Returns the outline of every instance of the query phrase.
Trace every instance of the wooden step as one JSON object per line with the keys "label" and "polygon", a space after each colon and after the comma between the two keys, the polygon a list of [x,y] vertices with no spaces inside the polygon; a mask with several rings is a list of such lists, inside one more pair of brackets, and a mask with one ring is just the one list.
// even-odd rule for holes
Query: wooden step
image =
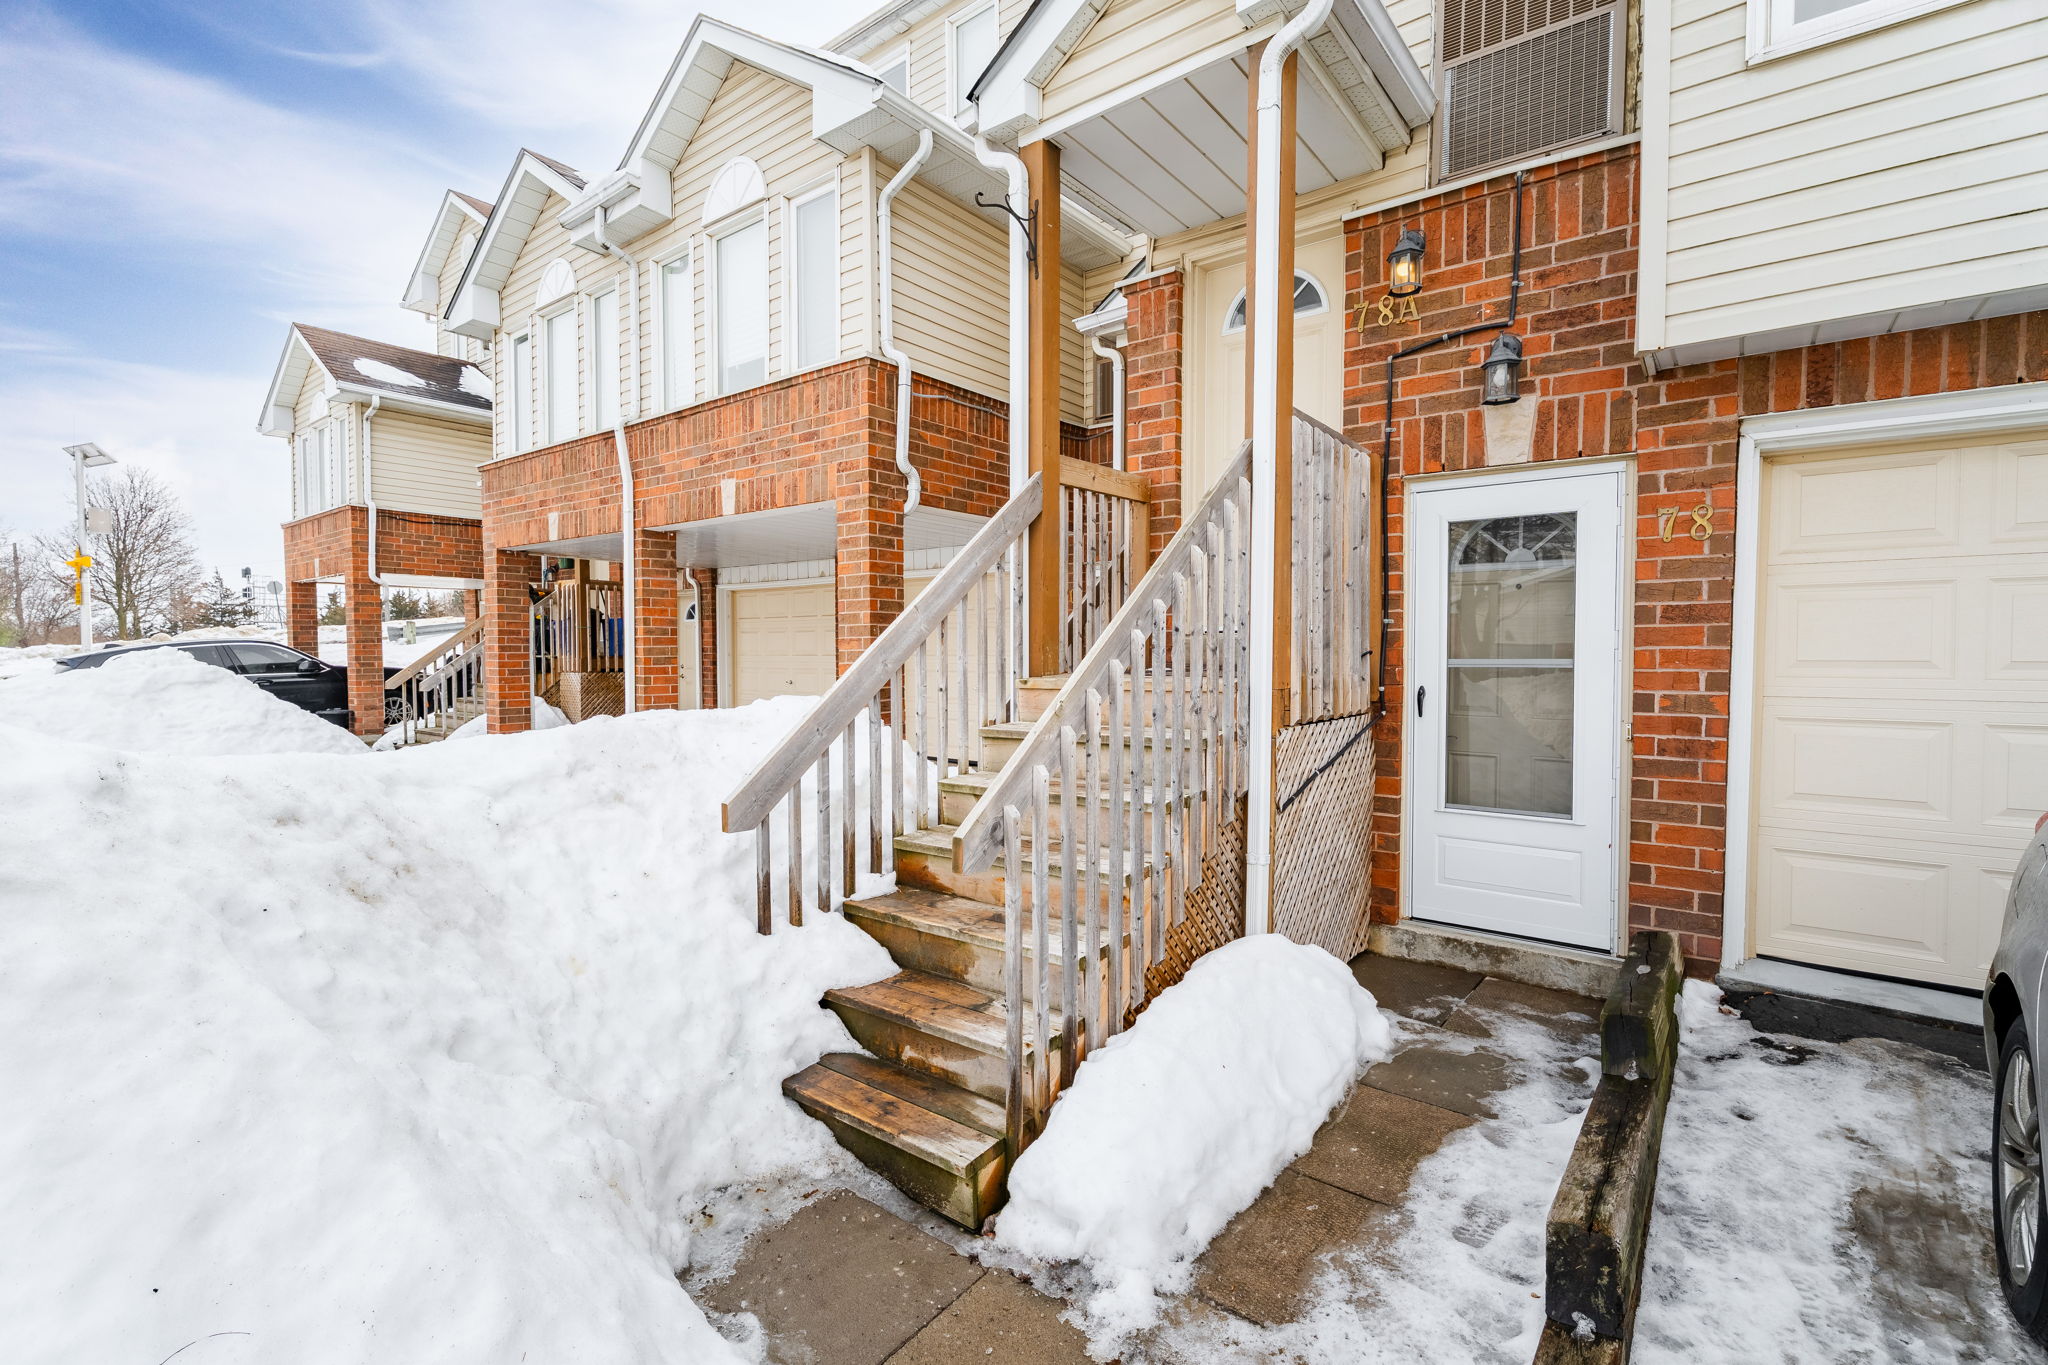
{"label": "wooden step", "polygon": [[[1034,728],[1035,721],[996,722],[980,728],[985,769],[993,772],[1005,768]],[[1151,751],[1155,746],[1155,735],[1140,731],[1134,724],[1126,736],[1124,747]],[[1180,732],[1190,748],[1194,748],[1199,740],[1193,730]]]}
{"label": "wooden step", "polygon": [[[915,1199],[970,1230],[978,1230],[998,1203],[1007,1166],[1001,1106],[886,1061],[849,1053],[834,1053],[782,1082],[783,1092],[808,1113],[828,1125],[840,1143]],[[988,1131],[992,1109],[995,1131]]]}
{"label": "wooden step", "polygon": [[[942,825],[908,832],[896,838],[894,864],[900,886],[906,885],[994,905],[1002,904],[1007,861],[999,857],[985,872],[969,874],[956,871],[953,861],[954,826]],[[1121,869],[1121,880],[1128,886],[1135,865],[1148,870],[1171,867],[1171,858],[1148,854],[1140,864],[1126,851]],[[1047,860],[1052,908],[1057,913],[1061,894],[1060,881],[1064,864],[1057,852]],[[1108,854],[1099,852],[1094,862],[1099,876],[1111,875]],[[1037,863],[1027,849],[1022,868],[1028,874]]]}
{"label": "wooden step", "polygon": [[[887,895],[847,901],[844,916],[881,943],[899,966],[964,983],[996,997],[1004,991],[1004,915],[1003,906],[912,886],[903,886]],[[1048,922],[1049,960],[1055,968],[1064,961],[1058,916]],[[1027,908],[1024,925],[1026,995],[1037,974],[1027,966],[1034,959],[1032,922]],[[1098,949],[1098,955],[1107,956],[1107,942]]]}
{"label": "wooden step", "polygon": [[[938,782],[942,823],[956,825],[964,821],[975,805],[1001,774],[994,772],[970,771],[941,778]],[[1052,802],[1049,812],[1049,828],[1053,834],[1062,833],[1064,826],[1064,802],[1061,797],[1062,785],[1055,781],[1050,786]],[[1099,778],[1092,796],[1084,791],[1078,799],[1084,807],[1100,806],[1104,801],[1109,783],[1106,777]],[[1185,796],[1178,802],[1156,798],[1147,790],[1135,797],[1149,811],[1163,807],[1170,810],[1177,804],[1186,804]],[[1125,820],[1129,818],[1130,806],[1135,794],[1125,790],[1119,792]]]}
{"label": "wooden step", "polygon": [[1008,1094],[1007,1019],[1000,997],[967,984],[908,969],[869,985],[828,991],[823,999],[863,1047],[878,1056],[1001,1104]]}

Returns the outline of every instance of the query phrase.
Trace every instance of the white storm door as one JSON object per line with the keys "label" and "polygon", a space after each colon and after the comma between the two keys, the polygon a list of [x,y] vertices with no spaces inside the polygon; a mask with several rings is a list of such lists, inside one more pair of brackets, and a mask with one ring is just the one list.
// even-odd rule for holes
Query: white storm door
{"label": "white storm door", "polygon": [[1615,944],[1620,716],[1619,700],[1621,475],[1612,470],[1417,490],[1409,498],[1410,643],[1408,664],[1411,785],[1410,913],[1418,918],[1607,951]]}

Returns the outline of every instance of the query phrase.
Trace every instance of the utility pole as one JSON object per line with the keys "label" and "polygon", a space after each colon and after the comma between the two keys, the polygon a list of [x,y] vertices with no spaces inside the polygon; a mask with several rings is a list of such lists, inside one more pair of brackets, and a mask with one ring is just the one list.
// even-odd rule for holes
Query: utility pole
{"label": "utility pole", "polygon": [[67,563],[75,573],[74,600],[79,609],[80,645],[88,647],[93,643],[91,613],[91,577],[90,534],[85,475],[86,469],[114,464],[116,460],[92,442],[63,448],[74,461],[77,519],[74,558]]}

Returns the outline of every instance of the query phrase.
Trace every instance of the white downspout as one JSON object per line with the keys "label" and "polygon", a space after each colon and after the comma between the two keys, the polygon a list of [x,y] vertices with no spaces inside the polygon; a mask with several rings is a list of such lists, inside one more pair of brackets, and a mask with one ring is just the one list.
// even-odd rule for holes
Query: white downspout
{"label": "white downspout", "polygon": [[636,619],[637,555],[636,490],[626,434],[626,422],[637,419],[639,402],[638,288],[640,268],[638,259],[607,239],[606,210],[600,205],[596,211],[596,236],[602,252],[618,257],[627,267],[627,291],[631,319],[628,328],[633,405],[630,413],[622,408],[612,430],[621,487],[623,591],[622,611],[625,664],[624,713],[631,714],[637,711],[637,640]]}
{"label": "white downspout", "polygon": [[892,240],[892,202],[899,191],[912,180],[929,155],[933,143],[930,129],[921,129],[916,152],[906,160],[877,197],[879,252],[880,345],[885,356],[897,365],[896,465],[908,482],[904,512],[906,516],[920,504],[921,480],[909,458],[912,412],[912,369],[909,355],[896,345],[894,330],[894,282]]}
{"label": "white downspout", "polygon": [[1127,443],[1125,357],[1121,347],[1108,345],[1099,337],[1090,335],[1089,340],[1093,351],[1097,356],[1110,361],[1113,373],[1112,408],[1112,466],[1120,472],[1127,468]]}
{"label": "white downspout", "polygon": [[1024,221],[1029,209],[1029,180],[1027,168],[1019,156],[993,147],[979,131],[973,140],[977,157],[983,166],[1006,173],[1009,188],[1006,197],[1013,211],[1010,224],[1009,357],[1010,379],[1008,425],[1010,449],[1010,494],[1014,496],[1028,480],[1029,424],[1029,238]]}
{"label": "white downspout", "polygon": [[364,500],[368,516],[368,577],[381,589],[383,582],[378,569],[378,518],[373,489],[371,442],[372,421],[381,403],[381,394],[373,393],[361,419],[358,456]]}
{"label": "white downspout", "polygon": [[1277,465],[1283,453],[1275,448],[1281,398],[1278,392],[1278,327],[1292,324],[1291,291],[1281,287],[1279,242],[1281,157],[1294,151],[1281,146],[1282,67],[1306,36],[1327,21],[1335,0],[1312,0],[1264,46],[1257,73],[1257,177],[1253,190],[1255,253],[1251,283],[1253,305],[1252,432],[1251,637],[1249,655],[1251,760],[1248,785],[1246,932],[1272,932],[1271,874],[1275,791],[1274,699],[1272,681],[1275,662],[1274,631],[1286,623],[1274,623]]}

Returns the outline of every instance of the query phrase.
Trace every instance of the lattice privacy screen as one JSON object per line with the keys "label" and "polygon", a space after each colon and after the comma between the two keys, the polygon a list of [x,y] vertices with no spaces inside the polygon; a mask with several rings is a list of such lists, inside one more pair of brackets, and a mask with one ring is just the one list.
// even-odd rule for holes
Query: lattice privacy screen
{"label": "lattice privacy screen", "polygon": [[1371,831],[1375,748],[1368,716],[1354,716],[1287,727],[1279,734],[1277,772],[1280,809],[1275,829],[1275,929],[1292,940],[1321,946],[1345,962],[1365,950],[1370,925]]}

